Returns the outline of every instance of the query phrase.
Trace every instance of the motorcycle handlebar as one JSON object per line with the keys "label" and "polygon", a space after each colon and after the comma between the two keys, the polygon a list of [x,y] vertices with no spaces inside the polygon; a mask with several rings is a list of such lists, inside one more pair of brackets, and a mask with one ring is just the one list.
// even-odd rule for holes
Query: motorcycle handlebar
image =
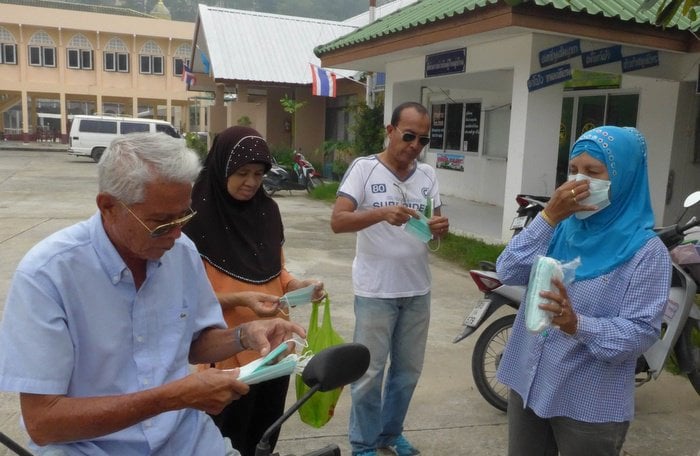
{"label": "motorcycle handlebar", "polygon": [[682,226],[677,224],[667,227],[654,228],[657,234],[666,247],[670,250],[680,244],[684,239],[686,232],[692,228],[700,225],[700,219],[692,218],[688,223]]}

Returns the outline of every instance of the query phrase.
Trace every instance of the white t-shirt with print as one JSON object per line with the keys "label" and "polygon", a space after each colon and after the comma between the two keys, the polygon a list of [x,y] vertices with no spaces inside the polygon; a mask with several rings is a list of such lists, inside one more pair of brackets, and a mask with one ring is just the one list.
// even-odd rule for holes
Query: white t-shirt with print
{"label": "white t-shirt with print", "polygon": [[[357,233],[356,254],[353,264],[353,282],[354,292],[357,296],[380,298],[392,298],[424,295],[430,291],[431,276],[429,267],[427,245],[403,230],[403,226],[395,226],[383,221],[365,228]],[[433,199],[434,209],[441,205],[435,170],[427,164],[418,162],[416,167],[409,177],[402,181],[374,155],[366,157],[359,157],[351,164],[340,185],[338,195],[351,199],[355,204],[357,211],[364,211],[389,205],[405,205],[419,211],[423,211],[429,198]]]}

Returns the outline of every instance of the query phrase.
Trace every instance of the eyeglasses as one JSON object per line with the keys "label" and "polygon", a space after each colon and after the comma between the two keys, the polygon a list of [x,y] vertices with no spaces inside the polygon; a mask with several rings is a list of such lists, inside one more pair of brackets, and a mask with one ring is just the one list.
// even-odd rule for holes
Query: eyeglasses
{"label": "eyeglasses", "polygon": [[187,214],[170,222],[160,225],[153,229],[150,229],[127,205],[121,201],[120,202],[127,210],[150,234],[151,238],[157,238],[167,234],[176,228],[180,228],[190,221],[197,213],[197,212],[189,208]]}
{"label": "eyeglasses", "polygon": [[407,132],[403,132],[398,126],[394,127],[402,134],[402,139],[404,142],[411,143],[417,138],[421,146],[425,146],[429,144],[430,140],[430,136],[419,136],[413,133]]}

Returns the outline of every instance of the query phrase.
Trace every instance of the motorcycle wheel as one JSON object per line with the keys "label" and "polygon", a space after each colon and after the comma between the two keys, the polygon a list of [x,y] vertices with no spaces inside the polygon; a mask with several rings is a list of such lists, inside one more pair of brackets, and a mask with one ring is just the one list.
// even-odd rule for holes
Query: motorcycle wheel
{"label": "motorcycle wheel", "polygon": [[515,314],[499,318],[488,326],[484,330],[477,340],[474,349],[472,357],[472,373],[475,384],[479,392],[486,401],[497,409],[505,412],[507,409],[509,389],[496,379],[496,373],[499,365],[515,319]]}
{"label": "motorcycle wheel", "polygon": [[263,182],[262,186],[264,191],[268,196],[272,197],[274,193],[275,193],[277,189],[270,186],[264,182]]}
{"label": "motorcycle wheel", "polygon": [[321,185],[323,185],[323,181],[319,177],[313,176],[314,177],[310,177],[307,181],[307,187],[306,185],[307,192],[311,193],[313,190]]}
{"label": "motorcycle wheel", "polygon": [[675,350],[681,364],[690,367],[686,374],[695,391],[700,395],[700,347],[697,343],[698,338],[700,338],[700,321],[688,317],[684,328],[675,346]]}

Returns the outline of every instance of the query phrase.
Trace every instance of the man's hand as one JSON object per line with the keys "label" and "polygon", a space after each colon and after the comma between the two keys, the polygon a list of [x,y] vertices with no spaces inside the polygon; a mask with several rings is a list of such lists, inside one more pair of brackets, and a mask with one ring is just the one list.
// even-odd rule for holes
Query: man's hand
{"label": "man's hand", "polygon": [[221,412],[226,405],[248,393],[249,386],[237,380],[239,370],[227,371],[211,368],[196,372],[180,380],[181,393],[180,398],[184,403],[182,408],[194,408],[215,415]]}
{"label": "man's hand", "polygon": [[418,215],[416,211],[410,208],[400,205],[395,206],[386,206],[375,210],[382,211],[383,219],[388,223],[395,226],[399,226],[404,224],[408,222],[412,218],[418,218]]}
{"label": "man's hand", "polygon": [[278,318],[267,320],[259,320],[246,323],[241,326],[241,342],[245,348],[255,350],[264,356],[271,350],[271,347],[276,347],[283,342],[291,339],[295,333],[304,339],[306,336],[306,332],[303,327],[295,323]]}
{"label": "man's hand", "polygon": [[447,217],[442,216],[438,215],[435,215],[428,220],[428,225],[432,233],[435,238],[440,238],[447,234],[449,229],[449,221]]}

